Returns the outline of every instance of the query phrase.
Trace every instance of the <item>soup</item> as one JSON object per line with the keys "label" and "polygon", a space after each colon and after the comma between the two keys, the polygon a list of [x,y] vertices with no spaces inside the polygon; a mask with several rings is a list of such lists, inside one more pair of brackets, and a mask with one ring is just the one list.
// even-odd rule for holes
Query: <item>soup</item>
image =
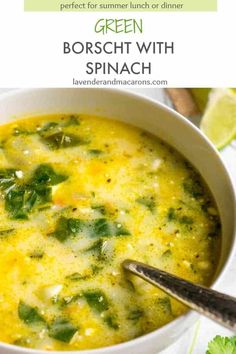
{"label": "soup", "polygon": [[158,289],[138,278],[123,271],[121,265],[124,259],[129,258],[148,263],[199,284],[209,284],[213,278],[220,252],[220,221],[214,201],[206,186],[192,166],[172,148],[146,132],[123,123],[99,117],[82,115],[54,115],[26,118],[1,126],[0,173],[0,212],[1,216],[0,237],[0,341],[26,347],[48,350],[78,350],[104,347],[130,340],[159,328],[187,311],[185,307]]}

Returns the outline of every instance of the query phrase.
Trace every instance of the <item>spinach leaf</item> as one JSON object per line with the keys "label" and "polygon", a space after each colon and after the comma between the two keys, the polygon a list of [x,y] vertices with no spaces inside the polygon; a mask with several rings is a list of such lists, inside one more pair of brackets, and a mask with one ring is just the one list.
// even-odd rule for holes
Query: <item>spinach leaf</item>
{"label": "spinach leaf", "polygon": [[102,151],[98,149],[91,149],[89,150],[88,151],[89,155],[95,157],[99,156],[103,154],[103,151]]}
{"label": "spinach leaf", "polygon": [[152,212],[154,212],[156,205],[155,201],[153,196],[143,196],[145,197],[141,197],[137,199],[136,198],[136,202],[137,202],[142,205],[144,206]]}
{"label": "spinach leaf", "polygon": [[74,147],[80,145],[87,144],[88,142],[79,136],[61,131],[62,132],[57,132],[53,134],[46,136],[41,137],[42,140],[50,149],[55,150],[63,148],[67,148]]}
{"label": "spinach leaf", "polygon": [[109,247],[108,243],[111,241],[100,239],[99,240],[93,243],[92,246],[85,250],[85,252],[90,252],[94,255],[92,256],[96,256],[99,261],[104,261],[111,258],[112,256],[112,251],[111,251],[107,253],[107,246],[108,244],[108,249]]}
{"label": "spinach leaf", "polygon": [[172,315],[172,310],[171,301],[169,297],[167,296],[160,298],[157,299],[156,304],[159,306],[162,311],[169,315]]}
{"label": "spinach leaf", "polygon": [[14,136],[27,135],[31,135],[35,134],[35,131],[30,131],[26,130],[23,128],[14,128],[13,135]]}
{"label": "spinach leaf", "polygon": [[0,230],[0,239],[5,237],[9,235],[10,234],[16,230],[12,228],[13,229]]}
{"label": "spinach leaf", "polygon": [[176,219],[176,215],[175,210],[174,208],[169,208],[167,215],[167,217],[168,221],[172,221]]}
{"label": "spinach leaf", "polygon": [[63,242],[65,241],[73,235],[75,235],[82,230],[83,225],[83,221],[82,221],[79,219],[60,217],[60,218],[57,223],[55,231],[48,235],[55,237],[58,241]]}
{"label": "spinach leaf", "polygon": [[35,250],[29,254],[29,257],[32,259],[42,259],[44,257],[45,253],[44,251],[39,250]]}
{"label": "spinach leaf", "polygon": [[193,219],[191,217],[185,216],[183,216],[179,218],[179,222],[180,224],[191,225],[193,224]]}
{"label": "spinach leaf", "polygon": [[68,116],[70,117],[66,117],[66,120],[64,124],[62,125],[65,127],[76,125],[78,125],[76,126],[80,125],[80,121],[79,116],[73,115]]}
{"label": "spinach leaf", "polygon": [[170,250],[166,250],[162,255],[161,257],[164,258],[170,258],[168,257],[172,256],[172,251]]}
{"label": "spinach leaf", "polygon": [[0,188],[5,191],[6,190],[11,187],[15,184],[17,179],[16,170],[14,169],[0,169]]}
{"label": "spinach leaf", "polygon": [[97,312],[101,313],[102,312],[108,310],[109,306],[109,304],[108,300],[106,296],[102,291],[98,290],[89,290],[83,292],[83,295],[87,302],[89,306]]}
{"label": "spinach leaf", "polygon": [[110,236],[112,235],[112,231],[109,222],[104,218],[99,218],[101,219],[97,219],[91,222],[90,227],[90,236],[93,237],[101,237]]}
{"label": "spinach leaf", "polygon": [[106,215],[107,211],[106,212],[106,207],[103,205],[93,205],[91,208],[96,211],[98,211],[100,214],[105,215]]}
{"label": "spinach leaf", "polygon": [[57,318],[49,327],[49,335],[50,337],[63,342],[68,343],[69,343],[72,338],[74,335],[78,330],[79,329],[72,324],[66,319],[62,318]]}
{"label": "spinach leaf", "polygon": [[32,307],[28,305],[21,301],[20,302],[18,306],[18,315],[21,320],[27,324],[32,324],[45,322],[44,318],[40,315],[37,308],[36,307]]}
{"label": "spinach leaf", "polygon": [[167,215],[168,222],[169,221],[175,221],[179,223],[179,224],[188,225],[192,225],[194,222],[193,218],[185,215],[182,215],[183,213],[177,209],[171,208],[169,208]]}
{"label": "spinach leaf", "polygon": [[136,308],[131,310],[130,311],[127,317],[128,320],[135,321],[135,322],[139,320],[142,316],[143,318],[144,312],[142,309]]}
{"label": "spinach leaf", "polygon": [[76,281],[88,279],[91,276],[87,275],[81,275],[80,273],[76,272],[71,274],[67,276],[66,275],[66,279],[73,281]]}
{"label": "spinach leaf", "polygon": [[45,206],[46,203],[51,202],[51,198],[52,190],[51,186],[58,184],[66,180],[68,177],[64,175],[56,173],[50,165],[46,164],[42,164],[37,167],[32,176],[30,180],[26,183],[19,182],[17,178],[17,171],[12,169],[8,170],[0,170],[0,188],[4,191],[5,203],[5,208],[14,219],[27,219],[29,214],[35,206]]}
{"label": "spinach leaf", "polygon": [[94,220],[90,222],[88,226],[89,228],[89,233],[91,237],[106,237],[121,236],[130,235],[130,232],[121,225],[120,223],[108,221],[106,218],[100,218]]}
{"label": "spinach leaf", "polygon": [[46,164],[42,164],[37,167],[31,180],[31,183],[35,186],[47,184],[48,185],[53,186],[63,182],[68,179],[68,176],[56,173],[52,167],[50,165]]}
{"label": "spinach leaf", "polygon": [[39,133],[42,137],[43,136],[48,134],[49,131],[50,133],[53,132],[58,131],[59,124],[56,122],[48,122],[50,123],[46,123],[39,131]]}
{"label": "spinach leaf", "polygon": [[[57,223],[55,231],[49,235],[54,237],[58,239],[58,241],[63,242],[70,238],[72,236],[74,236],[81,232],[85,232],[87,234],[92,238],[96,238],[109,237],[117,236],[130,235],[129,231],[124,228],[121,224],[113,222],[109,222],[106,218],[102,218],[91,220],[83,220],[71,218],[60,217]],[[99,247],[98,243],[94,249]],[[87,250],[92,250],[91,248]]]}
{"label": "spinach leaf", "polygon": [[189,177],[184,180],[183,185],[184,191],[192,197],[196,199],[201,198],[204,194],[204,189],[202,185],[199,180],[195,177]]}
{"label": "spinach leaf", "polygon": [[113,315],[109,315],[105,317],[104,320],[104,321],[108,326],[109,327],[115,330],[118,330],[120,326],[119,325],[115,316]]}

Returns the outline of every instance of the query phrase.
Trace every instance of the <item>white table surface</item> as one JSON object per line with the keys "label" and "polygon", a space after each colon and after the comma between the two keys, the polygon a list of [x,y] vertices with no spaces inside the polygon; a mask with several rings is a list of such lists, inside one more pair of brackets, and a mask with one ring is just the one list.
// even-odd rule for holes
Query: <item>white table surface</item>
{"label": "white table surface", "polygon": [[[230,336],[234,335],[229,330],[225,329],[209,320],[205,318],[201,317],[194,327],[189,329],[177,342],[166,350],[159,354],[206,354],[207,344],[215,335]],[[232,144],[221,152],[222,157],[224,162],[232,177],[236,189],[236,142],[233,142]],[[236,256],[221,283],[221,290],[232,295],[236,295],[236,282],[235,278],[236,270]],[[171,106],[171,102],[167,98],[163,89],[149,89],[135,89],[129,90],[137,93],[142,94]],[[2,94],[10,89],[0,89],[0,94]]]}

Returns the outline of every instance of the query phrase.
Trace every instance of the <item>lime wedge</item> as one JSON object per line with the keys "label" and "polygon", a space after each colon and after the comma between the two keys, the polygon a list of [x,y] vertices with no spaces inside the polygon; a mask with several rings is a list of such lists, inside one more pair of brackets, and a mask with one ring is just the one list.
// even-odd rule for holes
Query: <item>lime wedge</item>
{"label": "lime wedge", "polygon": [[203,112],[204,112],[207,105],[208,101],[209,94],[211,90],[210,88],[191,88],[190,90],[194,99],[195,103],[197,104],[200,111]]}
{"label": "lime wedge", "polygon": [[205,112],[202,119],[200,127],[201,129],[215,145],[219,150],[231,142],[236,135],[236,94],[235,90],[229,89],[213,89],[210,94],[209,98],[209,102]]}

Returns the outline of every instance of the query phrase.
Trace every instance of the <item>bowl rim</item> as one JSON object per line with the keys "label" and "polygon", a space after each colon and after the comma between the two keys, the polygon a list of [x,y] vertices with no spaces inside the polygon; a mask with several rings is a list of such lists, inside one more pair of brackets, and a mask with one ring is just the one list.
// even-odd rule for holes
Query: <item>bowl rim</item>
{"label": "bowl rim", "polygon": [[[211,141],[203,134],[201,130],[197,127],[185,117],[170,107],[165,104],[147,96],[144,93],[132,92],[127,89],[107,88],[84,87],[70,88],[57,88],[49,87],[47,88],[25,88],[11,89],[0,94],[0,103],[8,98],[14,98],[14,96],[35,92],[50,91],[69,91],[67,90],[76,91],[98,91],[123,95],[129,98],[139,100],[160,108],[192,128],[195,133],[201,136],[202,139],[207,143],[209,148],[215,153],[224,171],[225,177],[230,188],[234,202],[234,212],[233,229],[232,246],[228,256],[219,274],[213,282],[210,288],[216,288],[221,281],[230,265],[232,263],[233,257],[236,252],[236,191],[229,172],[224,163],[218,151]],[[131,340],[117,344],[105,347],[95,349],[91,349],[58,351],[48,351],[53,354],[62,354],[63,352],[67,354],[74,354],[78,353],[85,354],[112,354],[114,350],[129,349],[136,345],[145,344],[145,341],[150,341],[157,336],[161,336],[170,330],[175,325],[184,320],[200,316],[196,312],[190,310],[185,314],[180,316],[160,328]],[[48,352],[47,350],[42,350],[18,346],[0,341],[0,349],[12,350],[12,352],[26,354],[44,354]],[[16,120],[21,117],[16,116]]]}

